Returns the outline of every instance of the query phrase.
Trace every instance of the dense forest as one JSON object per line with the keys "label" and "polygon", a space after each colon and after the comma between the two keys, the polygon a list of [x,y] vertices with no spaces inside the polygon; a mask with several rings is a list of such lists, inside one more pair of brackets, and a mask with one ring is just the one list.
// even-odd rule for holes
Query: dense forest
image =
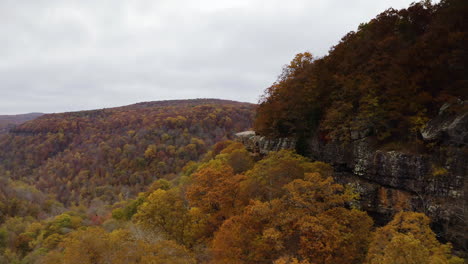
{"label": "dense forest", "polygon": [[438,242],[434,233],[429,226],[429,219],[421,213],[403,212],[396,215],[392,221],[383,227],[374,229],[372,220],[366,213],[354,208],[353,203],[359,196],[352,188],[335,183],[332,177],[334,168],[322,162],[313,162],[290,151],[273,152],[261,159],[255,158],[239,143],[225,141],[217,143],[199,162],[191,162],[184,167],[178,179],[169,180],[159,179],[152,184],[147,191],[139,194],[137,198],[119,202],[107,208],[110,213],[98,220],[86,207],[73,207],[54,217],[39,221],[31,217],[10,217],[0,227],[0,248],[3,252],[1,263],[173,263],[253,263],[300,264],[323,263],[464,263],[461,259],[450,255],[450,245]]}
{"label": "dense forest", "polygon": [[[452,244],[439,241],[430,226],[431,219],[422,213],[403,211],[393,215],[390,222],[378,227],[371,217],[357,206],[360,195],[356,186],[336,183],[334,167],[326,163],[309,159],[291,150],[272,151],[264,155],[248,152],[244,145],[233,140],[234,133],[254,128],[260,134],[269,137],[295,137],[300,139],[318,133],[323,140],[350,141],[353,131],[362,131],[377,138],[383,144],[396,141],[403,143],[420,141],[416,132],[447,102],[466,99],[467,88],[468,5],[465,0],[443,0],[436,4],[424,1],[401,10],[389,9],[347,35],[322,58],[315,58],[309,53],[298,54],[264,95],[258,105],[221,100],[207,99],[148,102],[115,108],[48,115],[8,128],[8,133],[0,134],[0,264],[71,264],[118,263],[188,264],[192,263],[233,264],[386,264],[422,263],[463,264],[463,259],[453,255]],[[460,104],[449,111],[465,111],[466,104]]]}
{"label": "dense forest", "polygon": [[284,69],[277,81],[265,91],[258,110],[255,126],[257,133],[274,137],[295,135],[301,139],[317,132],[325,140],[349,141],[353,137],[352,132],[375,136],[382,143],[395,142],[418,142],[417,133],[429,119],[435,116],[444,103],[467,99],[468,89],[468,52],[468,6],[466,0],[443,0],[437,4],[432,4],[428,1],[412,4],[409,8],[400,10],[389,9],[367,23],[362,23],[357,31],[348,33],[336,46],[332,47],[328,55],[320,58],[307,52],[297,55]]}
{"label": "dense forest", "polygon": [[142,103],[125,107],[70,113],[45,115],[37,119],[13,128],[8,135],[0,136],[0,173],[14,180],[22,180],[37,187],[41,191],[55,194],[58,200],[66,205],[82,203],[86,205],[96,198],[106,202],[112,202],[133,197],[157,179],[161,178],[172,179],[188,161],[197,160],[215,142],[226,139],[234,133],[251,127],[254,105],[218,100],[202,100],[173,101]]}

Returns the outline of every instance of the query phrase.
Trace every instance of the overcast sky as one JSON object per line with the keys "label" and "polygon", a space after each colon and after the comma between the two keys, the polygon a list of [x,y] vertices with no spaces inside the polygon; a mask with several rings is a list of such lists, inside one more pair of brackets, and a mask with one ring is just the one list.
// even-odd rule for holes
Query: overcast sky
{"label": "overcast sky", "polygon": [[348,32],[356,29],[361,22],[366,22],[389,7],[405,8],[413,1],[409,0],[205,0],[67,0],[0,0],[0,114],[13,114],[31,112],[59,112],[102,108],[156,100],[198,98],[219,98],[250,102],[256,102],[265,89],[273,83],[285,65],[299,52],[310,51],[316,56],[322,56]]}

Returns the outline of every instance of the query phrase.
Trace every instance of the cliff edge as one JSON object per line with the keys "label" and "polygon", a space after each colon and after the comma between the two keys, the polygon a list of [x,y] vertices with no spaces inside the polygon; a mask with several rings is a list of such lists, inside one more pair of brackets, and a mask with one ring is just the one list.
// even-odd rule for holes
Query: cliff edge
{"label": "cliff edge", "polygon": [[[466,108],[467,102],[459,102],[454,105],[445,105],[439,110],[439,115],[429,121],[420,133],[421,139],[425,146],[424,150],[415,152],[408,150],[407,146],[399,146],[395,147],[383,146],[374,138],[358,132],[354,133],[355,137],[349,142],[326,141],[317,134],[309,138],[305,155],[312,159],[327,162],[334,166],[336,173],[336,181],[354,186],[361,196],[359,203],[360,207],[374,217],[377,224],[384,224],[397,212],[403,210],[409,210],[427,213],[433,220],[433,228],[441,240],[452,242],[457,250],[468,252],[468,230],[467,185],[468,123],[468,112]],[[249,151],[263,155],[271,151],[276,151],[282,149],[294,149],[297,141],[293,138],[278,138],[274,139],[256,135],[255,131],[247,131],[236,134],[237,139],[244,144]]]}

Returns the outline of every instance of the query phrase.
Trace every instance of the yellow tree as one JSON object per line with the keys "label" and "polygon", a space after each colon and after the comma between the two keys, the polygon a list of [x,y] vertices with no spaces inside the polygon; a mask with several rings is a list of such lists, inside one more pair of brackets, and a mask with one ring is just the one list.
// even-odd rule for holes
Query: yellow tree
{"label": "yellow tree", "polygon": [[292,180],[302,178],[307,170],[307,164],[311,164],[305,158],[292,152],[292,151],[283,150],[278,152],[272,152],[262,160],[256,163],[252,169],[246,173],[247,180],[243,188],[247,196],[261,200],[266,201],[281,197],[284,193],[283,186]]}
{"label": "yellow tree", "polygon": [[108,233],[105,230],[95,227],[84,229],[69,234],[60,245],[62,250],[51,251],[42,259],[42,263],[47,264],[92,264],[96,263],[105,264],[145,264],[149,263],[158,264],[194,264],[195,261],[187,249],[179,245],[172,241],[160,241],[154,244],[150,244],[140,240],[136,240],[128,230],[118,230]]}
{"label": "yellow tree", "polygon": [[[358,263],[363,260],[369,240],[372,221],[368,215],[362,212],[343,208],[346,202],[352,201],[355,196],[352,192],[340,185],[333,182],[332,178],[324,176],[317,172],[303,174],[303,179],[296,179],[285,185],[282,190],[284,194],[280,199],[275,199],[265,202],[255,200],[244,209],[243,213],[226,220],[215,235],[212,245],[213,263],[271,263],[283,256],[288,256],[313,263]],[[306,163],[301,166],[303,170],[321,171],[326,175],[329,169],[323,164],[310,164]],[[275,170],[275,165],[271,164],[271,171]]]}
{"label": "yellow tree", "polygon": [[240,196],[240,183],[245,179],[245,175],[235,175],[233,169],[229,166],[215,161],[211,161],[208,166],[202,168],[192,175],[192,183],[187,188],[186,194],[191,206],[200,208],[201,211],[209,216],[210,229],[215,230],[220,226],[223,221],[236,213],[236,210],[244,204]]}
{"label": "yellow tree", "polygon": [[241,215],[234,216],[224,222],[214,237],[212,244],[211,251],[213,259],[211,263],[241,264],[259,263],[270,263],[281,255],[277,252],[283,249],[282,242],[278,232],[270,228],[271,224],[277,216],[282,208],[279,199],[269,202],[252,201],[252,204],[246,207]]}
{"label": "yellow tree", "polygon": [[444,245],[437,241],[435,234],[430,228],[430,221],[428,217],[421,213],[411,212],[401,212],[396,215],[392,221],[385,226],[376,230],[368,251],[367,258],[367,264],[374,264],[425,263],[462,263],[464,261],[450,254],[451,248],[449,244]]}
{"label": "yellow tree", "polygon": [[143,242],[143,250],[141,256],[140,264],[196,264],[197,262],[189,251],[184,247],[172,241],[165,240],[167,241],[161,241],[153,245],[145,244]]}
{"label": "yellow tree", "polygon": [[365,212],[337,207],[322,213],[316,216],[306,216],[300,219],[296,225],[299,230],[300,242],[299,254],[305,259],[309,260],[313,263],[322,264],[332,263],[337,264],[345,264],[362,263],[365,257],[370,240],[371,229],[373,224],[372,220]]}
{"label": "yellow tree", "polygon": [[287,256],[283,257],[282,257],[274,261],[273,264],[312,264],[309,261],[305,260],[303,260],[301,261],[296,258],[292,258]]}
{"label": "yellow tree", "polygon": [[189,208],[179,189],[174,188],[169,190],[158,189],[149,195],[144,203],[138,207],[137,214],[133,217],[137,223],[148,231],[158,233],[167,239],[174,240],[179,243],[190,247],[200,238],[204,231],[206,222],[205,218],[198,208]]}
{"label": "yellow tree", "polygon": [[253,167],[254,163],[250,153],[244,148],[240,149],[238,149],[231,152],[227,157],[227,162],[233,169],[236,174],[245,172],[245,171],[249,170]]}

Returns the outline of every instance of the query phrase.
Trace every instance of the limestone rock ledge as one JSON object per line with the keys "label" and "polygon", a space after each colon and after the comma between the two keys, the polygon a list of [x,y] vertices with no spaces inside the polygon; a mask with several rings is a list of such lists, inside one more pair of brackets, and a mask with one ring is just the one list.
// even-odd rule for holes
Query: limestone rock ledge
{"label": "limestone rock ledge", "polygon": [[256,135],[255,131],[246,131],[235,134],[236,140],[242,142],[246,147],[246,149],[254,153],[259,153],[263,155],[267,154],[272,151],[277,151],[285,149],[290,149],[294,150],[296,146],[296,140],[293,138],[288,138],[270,139],[262,136]]}

